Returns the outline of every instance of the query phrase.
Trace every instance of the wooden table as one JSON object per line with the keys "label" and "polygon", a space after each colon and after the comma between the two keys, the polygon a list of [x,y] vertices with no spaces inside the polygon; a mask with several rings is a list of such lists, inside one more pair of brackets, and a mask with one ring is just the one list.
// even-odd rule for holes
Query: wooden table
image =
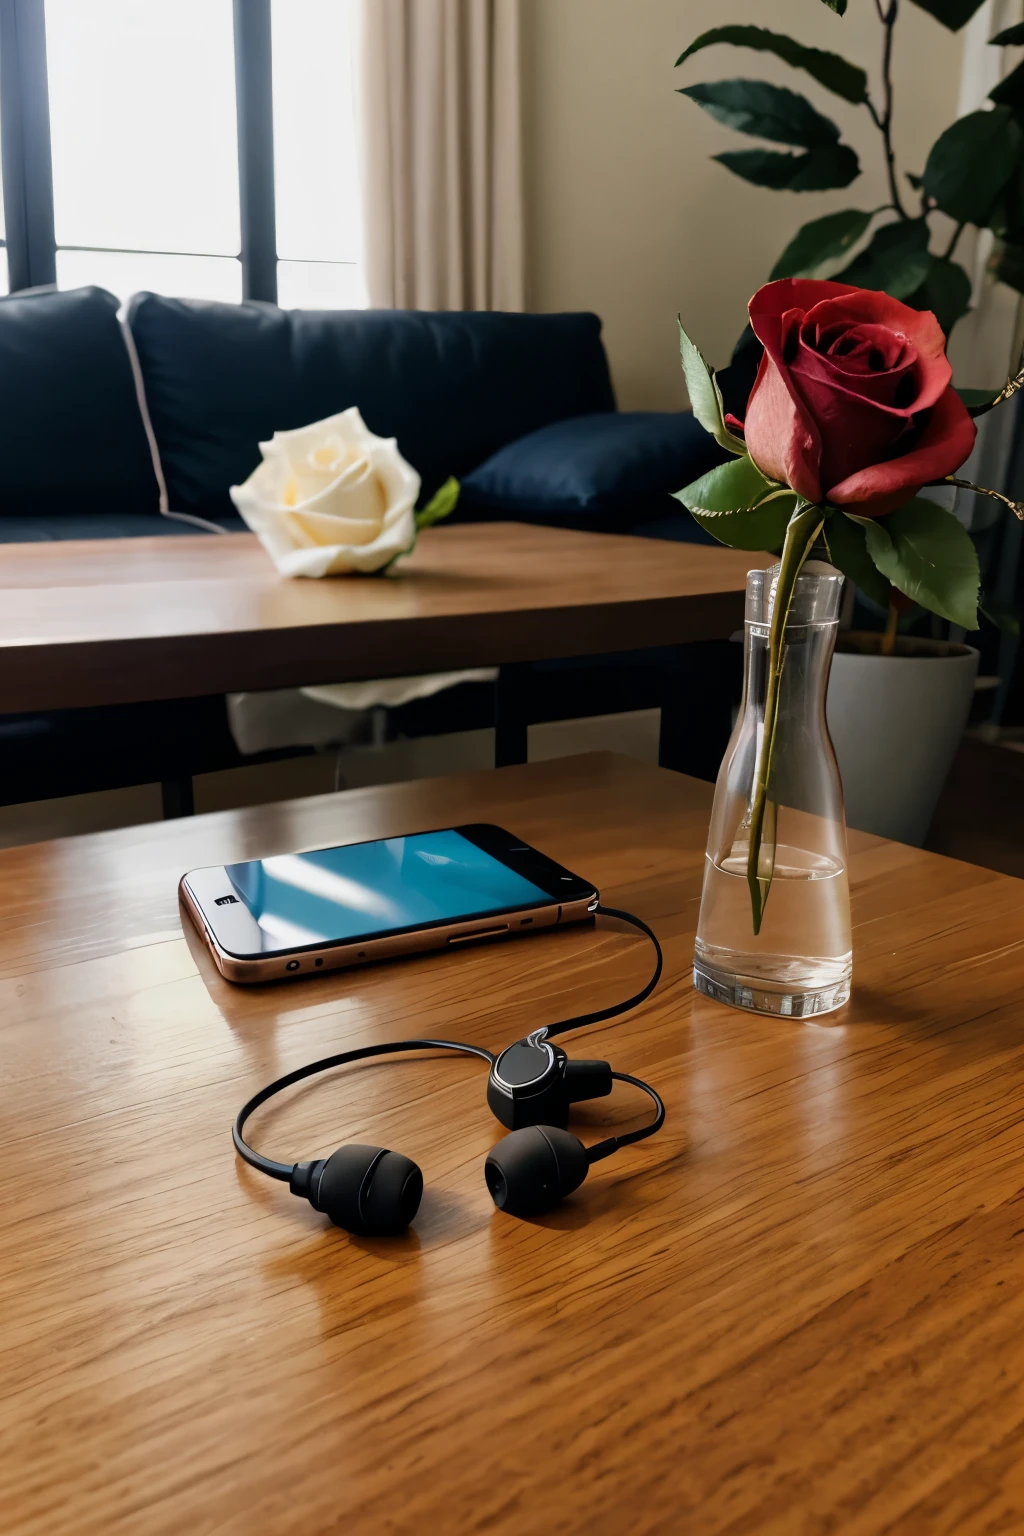
{"label": "wooden table", "polygon": [[[4,1176],[0,1236],[0,1508],[5,1536],[381,1533],[826,1533],[860,1536],[1018,1531],[1024,1526],[1024,1023],[1024,882],[863,835],[852,836],[855,996],[847,1011],[816,1023],[756,1018],[694,996],[689,977],[710,787],[616,757],[593,756],[212,816],[0,852]],[[668,1102],[663,1134],[602,1164],[560,1212],[527,1224],[496,1214],[483,1185],[482,1158],[500,1132],[485,1108],[483,1072],[462,1059],[371,1065],[305,1088],[253,1126],[270,1155],[320,1155],[348,1138],[395,1146],[422,1162],[428,1187],[414,1229],[403,1240],[353,1240],[233,1158],[231,1116],[252,1087],[320,1053],[435,1030],[496,1047],[531,1027],[621,994],[647,971],[649,949],[623,930],[564,930],[500,946],[256,990],[229,988],[179,928],[174,883],[189,864],[402,832],[472,816],[505,821],[654,924],[666,947],[666,981],[636,1017],[575,1037],[575,1050],[653,1080]],[[580,1114],[584,1140],[642,1111],[626,1091]]]}
{"label": "wooden table", "polygon": [[[392,579],[289,580],[280,576],[252,534],[0,546],[0,714],[291,687],[596,654],[726,637],[741,624],[746,571],[769,558],[726,549],[511,524],[469,524],[428,530]],[[508,733],[497,760],[526,760],[526,722],[512,676],[498,729]]]}

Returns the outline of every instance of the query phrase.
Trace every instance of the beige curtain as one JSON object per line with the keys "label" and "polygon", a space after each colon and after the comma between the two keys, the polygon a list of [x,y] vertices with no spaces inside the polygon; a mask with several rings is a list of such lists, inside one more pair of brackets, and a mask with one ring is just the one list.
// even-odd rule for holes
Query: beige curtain
{"label": "beige curtain", "polygon": [[375,307],[521,310],[523,306],[523,264],[519,0],[361,0],[360,99],[366,276],[370,302]]}

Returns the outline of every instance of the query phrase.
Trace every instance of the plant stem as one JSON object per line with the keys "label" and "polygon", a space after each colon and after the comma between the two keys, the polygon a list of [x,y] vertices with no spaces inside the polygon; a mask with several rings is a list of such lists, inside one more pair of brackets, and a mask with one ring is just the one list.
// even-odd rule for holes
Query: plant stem
{"label": "plant stem", "polygon": [[799,502],[787,527],[772,607],[769,636],[768,670],[760,747],[756,761],[750,809],[747,878],[751,899],[754,936],[759,934],[774,867],[774,838],[766,859],[767,871],[762,873],[762,847],[783,667],[785,631],[799,574],[825,521],[819,506]]}
{"label": "plant stem", "polygon": [[969,407],[969,414],[974,418],[981,416],[1005,401],[1011,398],[1024,387],[1024,349],[1022,351],[1015,373],[1009,376],[1001,391],[992,399],[982,405]]}
{"label": "plant stem", "polygon": [[880,649],[880,654],[884,656],[894,656],[895,650],[899,613],[894,603],[890,601],[887,616],[885,629],[882,638]]}
{"label": "plant stem", "polygon": [[1020,521],[1024,522],[1024,503],[1015,501],[1001,493],[990,488],[979,486],[967,480],[953,476],[947,476],[942,482],[930,482],[937,484],[949,484],[987,496],[998,501],[1008,508]]}
{"label": "plant stem", "polygon": [[952,257],[953,253],[962,233],[966,226],[965,222],[960,222],[954,231],[950,241],[943,255],[943,259],[948,260]]}
{"label": "plant stem", "polygon": [[883,7],[882,0],[875,0],[877,12],[884,29],[884,38],[882,60],[882,77],[884,96],[883,110],[880,115],[869,98],[865,104],[883,137],[887,173],[893,205],[901,218],[906,219],[910,218],[900,198],[897,180],[895,158],[892,142],[893,91],[891,69],[894,28],[898,14],[899,0],[890,0],[887,8]]}

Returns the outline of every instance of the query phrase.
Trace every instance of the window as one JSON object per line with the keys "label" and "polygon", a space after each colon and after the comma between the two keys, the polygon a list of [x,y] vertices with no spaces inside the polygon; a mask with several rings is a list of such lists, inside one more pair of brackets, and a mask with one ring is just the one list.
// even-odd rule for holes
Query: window
{"label": "window", "polygon": [[[222,300],[252,297],[305,307],[361,307],[365,302],[359,256],[360,228],[352,81],[353,0],[0,0],[0,123],[12,287],[98,284],[125,298],[139,289]],[[5,232],[0,222],[0,257],[7,259]]]}
{"label": "window", "polygon": [[240,300],[242,292],[232,14],[231,0],[87,0],[45,0],[45,12],[57,281],[61,288],[96,283],[122,295],[145,287],[186,296]]}
{"label": "window", "polygon": [[272,0],[273,115],[279,300],[283,305],[299,307],[362,307],[366,302],[359,262],[360,238],[360,200],[352,102],[352,41],[354,30],[350,6],[343,0]]}

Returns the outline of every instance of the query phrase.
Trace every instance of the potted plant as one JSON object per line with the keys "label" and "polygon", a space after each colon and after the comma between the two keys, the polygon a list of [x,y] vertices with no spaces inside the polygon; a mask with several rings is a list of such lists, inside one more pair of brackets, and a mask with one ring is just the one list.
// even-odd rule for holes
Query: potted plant
{"label": "potted plant", "polygon": [[[724,544],[779,554],[774,572],[749,577],[744,707],[717,782],[698,938],[697,983],[712,995],[749,1007],[789,1013],[825,1012],[846,1000],[851,965],[842,807],[822,707],[838,612],[838,571],[859,584],[878,583],[967,631],[977,628],[978,560],[970,537],[950,512],[917,494],[927,486],[971,484],[955,475],[975,446],[975,419],[1022,387],[1024,370],[991,399],[968,407],[954,389],[942,330],[934,316],[877,291],[825,280],[787,278],[767,284],[749,301],[750,324],[765,350],[742,422],[726,415],[714,373],[680,325],[681,359],[695,415],[731,457],[677,494],[698,522]],[[737,880],[746,888],[749,917],[741,922]],[[993,491],[994,495],[1023,519],[1024,508]],[[785,894],[768,900],[777,879]]]}
{"label": "potted plant", "polygon": [[[884,292],[910,310],[931,311],[945,336],[968,309],[971,279],[954,257],[966,228],[989,229],[996,238],[993,268],[996,278],[1024,292],[1024,64],[993,89],[989,108],[960,117],[936,140],[921,174],[901,173],[893,137],[892,55],[900,0],[875,0],[881,39],[881,91],[873,97],[863,67],[763,27],[725,24],[701,33],[677,59],[678,66],[714,44],[771,53],[843,100],[863,107],[877,129],[890,198],[881,208],[848,208],[805,223],[785,247],[772,270],[771,280],[814,278],[825,272],[847,286]],[[936,517],[917,499],[901,509],[896,522],[857,528],[848,520],[832,525],[833,560],[886,617],[882,634],[843,635],[832,669],[828,715],[843,776],[851,825],[921,843],[968,717],[978,659],[976,650],[962,644],[902,633],[923,608],[964,629],[976,628],[977,562],[952,517]],[[837,125],[801,94],[760,80],[733,79],[682,86],[681,92],[731,129],[787,147],[728,150],[715,157],[736,175],[761,187],[810,192],[849,186],[861,172],[858,156],[842,139]],[[957,591],[932,592],[924,566],[915,584],[906,568],[922,527],[930,544],[943,538],[961,579]],[[965,25],[982,0],[913,0],[953,31]],[[994,392],[960,391],[967,408],[990,409]],[[992,38],[996,45],[1024,43],[1024,23]],[[955,221],[950,235],[939,241],[940,214]],[[847,0],[823,0],[841,16]],[[903,586],[890,574],[901,561]],[[760,350],[759,339],[747,331],[746,340]]]}

